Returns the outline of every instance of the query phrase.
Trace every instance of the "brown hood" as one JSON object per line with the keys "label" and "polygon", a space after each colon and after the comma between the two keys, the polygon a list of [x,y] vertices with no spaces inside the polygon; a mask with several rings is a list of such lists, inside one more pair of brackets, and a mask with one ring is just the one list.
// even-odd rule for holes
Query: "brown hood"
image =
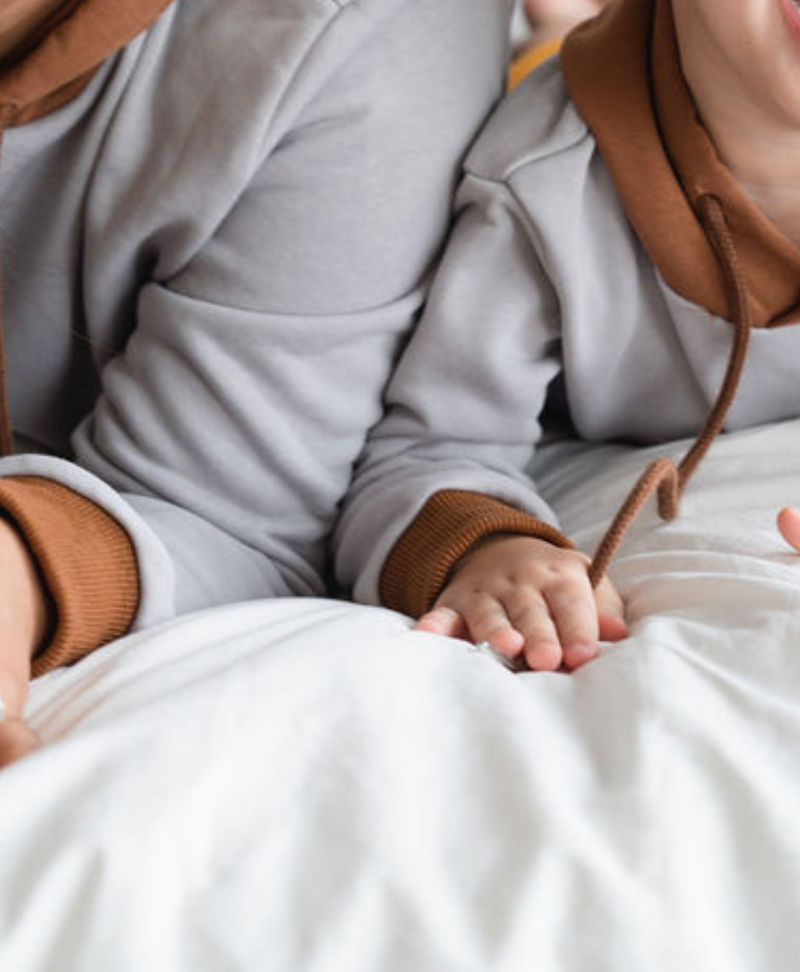
{"label": "brown hood", "polygon": [[734,332],[724,380],[704,426],[678,465],[667,459],[656,460],[645,469],[616,515],[598,547],[588,572],[594,587],[601,581],[623,537],[649,497],[657,492],[661,517],[671,519],[677,515],[682,492],[721,428],[735,396],[747,354],[751,329],[797,323],[800,300],[800,251],[755,206],[720,159],[698,113],[682,73],[671,0],[616,0],[600,17],[579,27],[566,41],[562,54],[562,69],[569,94],[592,131],[634,231],[665,281],[685,298],[734,323]]}
{"label": "brown hood", "polygon": [[49,113],[75,97],[105,60],[122,48],[151,24],[175,0],[66,0],[63,4],[50,16],[9,66],[0,73],[0,113],[4,127],[20,125]]}
{"label": "brown hood", "polygon": [[579,27],[566,39],[560,59],[568,92],[591,129],[636,234],[666,282],[681,295],[719,316],[730,318],[732,313],[719,263],[701,218],[702,197],[714,196],[720,202],[738,254],[754,327],[769,327],[797,321],[800,311],[800,252],[753,204],[721,161],[702,124],[682,74],[670,0],[617,0],[598,18]]}

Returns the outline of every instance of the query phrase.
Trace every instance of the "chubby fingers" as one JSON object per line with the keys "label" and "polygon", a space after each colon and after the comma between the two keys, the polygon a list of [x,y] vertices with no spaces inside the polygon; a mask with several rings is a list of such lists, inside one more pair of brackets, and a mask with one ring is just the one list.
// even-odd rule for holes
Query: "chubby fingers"
{"label": "chubby fingers", "polygon": [[467,638],[469,634],[465,620],[459,612],[453,608],[440,604],[419,618],[415,625],[415,630],[420,630],[455,638]]}
{"label": "chubby fingers", "polygon": [[598,655],[600,636],[616,639],[626,636],[621,600],[610,585],[599,591],[597,604],[586,571],[586,558],[577,552],[564,550],[534,538],[506,537],[488,543],[467,557],[431,611],[420,619],[418,628],[477,641],[487,641],[510,659],[522,655],[531,669],[551,671],[563,665],[572,670],[579,667]]}
{"label": "chubby fingers", "polygon": [[543,590],[530,584],[494,593],[464,590],[446,595],[448,604],[463,618],[467,636],[475,642],[487,641],[501,653],[511,659],[522,655],[530,669],[542,671],[556,671],[562,664],[569,668],[576,668],[595,657],[598,651],[598,623],[591,590],[587,582],[584,590],[579,584],[557,581]]}
{"label": "chubby fingers", "polygon": [[[597,611],[592,590],[584,569],[570,571],[566,570],[561,574],[554,576],[545,588],[544,593],[561,650],[563,664],[570,669],[576,669],[599,655],[599,628]],[[530,652],[534,659],[527,658],[532,667],[540,667],[535,653]]]}
{"label": "chubby fingers", "polygon": [[449,596],[445,593],[432,610],[420,617],[415,625],[416,629],[479,642],[486,641],[503,654],[510,658],[517,657],[525,640],[512,626],[501,604],[489,596],[480,594],[472,598],[465,598],[456,593]]}

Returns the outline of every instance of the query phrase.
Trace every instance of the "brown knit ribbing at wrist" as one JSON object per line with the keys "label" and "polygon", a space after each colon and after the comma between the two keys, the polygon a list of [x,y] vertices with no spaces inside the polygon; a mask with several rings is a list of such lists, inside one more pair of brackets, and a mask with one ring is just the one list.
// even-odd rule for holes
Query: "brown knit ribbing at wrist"
{"label": "brown knit ribbing at wrist", "polygon": [[95,504],[64,486],[39,477],[0,478],[0,504],[7,519],[16,526],[35,560],[40,574],[55,607],[56,617],[49,639],[32,661],[32,675],[39,675],[53,668],[72,663],[128,631],[135,616],[139,600],[139,583],[136,556],[129,536],[116,520]]}
{"label": "brown knit ribbing at wrist", "polygon": [[384,566],[380,580],[380,597],[383,605],[416,618],[429,610],[446,584],[449,575],[458,560],[489,536],[501,534],[522,535],[542,539],[561,547],[571,547],[569,540],[549,524],[492,498],[468,491],[444,490],[433,495],[394,546]]}

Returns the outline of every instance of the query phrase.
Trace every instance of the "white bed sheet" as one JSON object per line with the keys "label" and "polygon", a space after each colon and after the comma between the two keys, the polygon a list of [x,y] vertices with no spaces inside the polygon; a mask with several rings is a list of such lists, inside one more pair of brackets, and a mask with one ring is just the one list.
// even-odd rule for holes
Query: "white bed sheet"
{"label": "white bed sheet", "polygon": [[[800,557],[784,547],[773,525],[777,508],[800,499],[800,424],[795,421],[720,439],[688,491],[680,521],[663,526],[647,511],[622,551],[612,575],[628,600],[633,636],[576,674],[513,674],[459,642],[410,632],[408,620],[390,612],[322,600],[252,603],[201,614],[109,646],[73,669],[54,672],[33,685],[28,714],[49,744],[39,754],[0,773],[0,971],[5,972],[528,972],[710,972],[796,972],[800,940]],[[567,531],[590,548],[650,452],[681,452],[678,444],[668,450],[567,449],[542,481],[557,494]]]}

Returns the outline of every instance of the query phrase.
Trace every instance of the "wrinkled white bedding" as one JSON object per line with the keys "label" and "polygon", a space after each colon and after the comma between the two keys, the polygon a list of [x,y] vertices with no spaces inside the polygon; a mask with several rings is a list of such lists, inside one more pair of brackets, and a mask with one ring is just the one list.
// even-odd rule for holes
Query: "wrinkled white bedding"
{"label": "wrinkled white bedding", "polygon": [[[730,436],[718,442],[690,488],[679,522],[663,526],[646,512],[622,551],[613,576],[628,600],[634,636],[576,674],[513,674],[459,642],[412,633],[406,620],[389,612],[324,601],[250,603],[196,616],[109,646],[76,668],[53,673],[34,685],[28,713],[49,744],[41,753],[0,774],[0,969],[4,972],[536,972],[761,972],[795,972],[800,954],[800,556],[785,548],[773,525],[777,508],[800,499],[800,422]],[[604,448],[563,451],[559,470],[541,478],[557,494],[566,530],[590,548],[650,451]]]}

